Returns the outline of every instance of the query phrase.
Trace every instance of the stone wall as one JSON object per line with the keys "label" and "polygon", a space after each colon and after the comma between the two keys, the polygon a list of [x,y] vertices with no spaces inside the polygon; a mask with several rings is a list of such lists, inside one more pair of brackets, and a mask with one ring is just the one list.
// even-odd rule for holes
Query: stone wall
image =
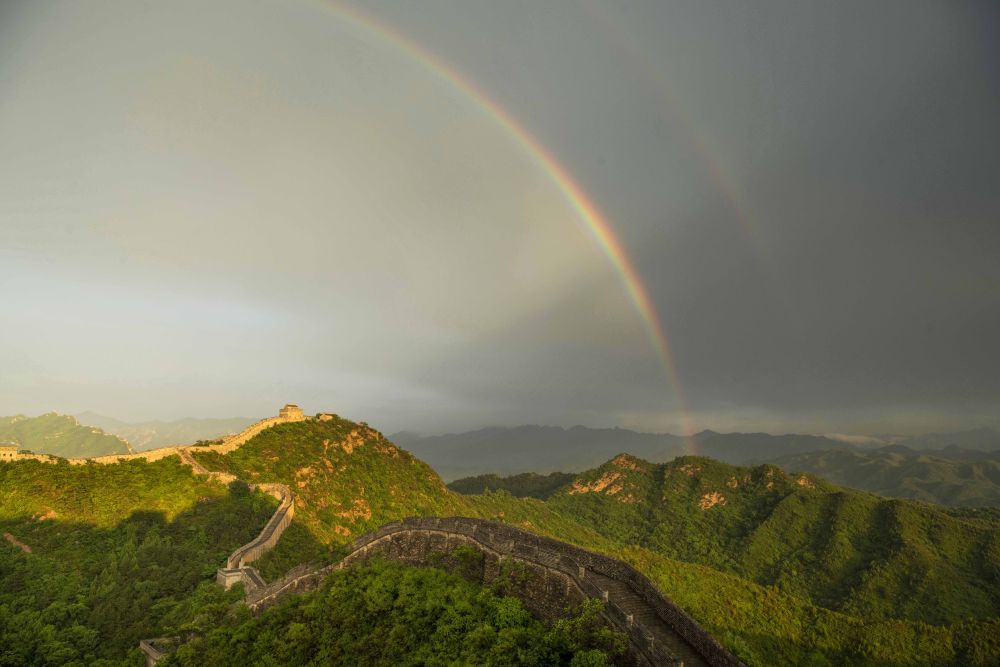
{"label": "stone wall", "polygon": [[297,568],[269,586],[248,592],[246,602],[255,613],[277,602],[287,594],[317,589],[329,573],[377,555],[414,564],[441,564],[441,560],[449,558],[460,545],[471,546],[483,555],[481,579],[488,583],[497,577],[504,562],[516,562],[524,571],[525,576],[514,592],[538,615],[550,618],[589,597],[605,601],[605,616],[611,625],[628,636],[632,653],[639,665],[688,665],[705,664],[720,667],[742,667],[742,663],[706,632],[684,611],[660,592],[646,577],[624,562],[504,524],[476,519],[423,517],[394,522],[359,538],[349,545],[347,556],[338,563],[316,570]]}
{"label": "stone wall", "polygon": [[74,465],[82,465],[93,463],[105,465],[134,460],[156,461],[171,456],[179,455],[184,463],[191,465],[193,458],[183,456],[183,452],[206,452],[211,451],[223,454],[232,452],[266,429],[278,424],[303,421],[307,418],[293,414],[285,416],[268,417],[257,422],[240,432],[223,438],[222,443],[217,445],[181,445],[165,447],[134,453],[86,458],[63,458],[44,455],[34,455],[18,454],[16,460],[32,459],[47,463],[56,463],[63,459]]}
{"label": "stone wall", "polygon": [[287,486],[280,484],[252,484],[251,487],[264,491],[279,499],[280,503],[278,508],[271,518],[255,539],[234,551],[227,561],[227,568],[238,568],[243,567],[255,560],[275,546],[284,530],[290,523],[294,515],[294,502],[292,492]]}

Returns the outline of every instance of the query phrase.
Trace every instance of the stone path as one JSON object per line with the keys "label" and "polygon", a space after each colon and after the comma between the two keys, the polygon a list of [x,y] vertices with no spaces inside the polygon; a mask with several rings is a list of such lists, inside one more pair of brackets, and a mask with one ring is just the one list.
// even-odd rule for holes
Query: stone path
{"label": "stone path", "polygon": [[627,613],[632,614],[635,622],[641,625],[652,634],[657,642],[667,646],[672,653],[683,661],[684,667],[708,667],[709,664],[694,647],[663,621],[653,608],[626,584],[595,572],[587,572],[587,579],[603,590],[607,590],[611,598]]}

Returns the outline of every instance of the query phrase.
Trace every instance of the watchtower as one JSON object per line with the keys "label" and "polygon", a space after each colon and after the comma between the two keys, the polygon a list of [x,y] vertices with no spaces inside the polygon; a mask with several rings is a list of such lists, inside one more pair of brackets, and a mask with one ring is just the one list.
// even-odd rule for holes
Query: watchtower
{"label": "watchtower", "polygon": [[286,404],[279,412],[279,417],[289,421],[305,421],[305,416],[301,408],[295,404]]}
{"label": "watchtower", "polygon": [[15,461],[18,457],[18,445],[14,443],[0,443],[0,462]]}

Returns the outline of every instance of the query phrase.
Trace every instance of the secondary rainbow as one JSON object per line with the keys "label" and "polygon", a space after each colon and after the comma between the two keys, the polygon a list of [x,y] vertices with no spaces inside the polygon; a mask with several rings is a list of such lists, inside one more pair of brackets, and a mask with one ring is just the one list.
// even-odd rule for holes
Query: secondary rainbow
{"label": "secondary rainbow", "polygon": [[687,403],[678,378],[678,374],[667,336],[643,282],[609,223],[597,206],[550,151],[493,99],[451,66],[415,42],[357,9],[330,2],[322,2],[322,6],[335,12],[337,16],[391,44],[420,63],[483,109],[535,159],[566,199],[616,269],[630,298],[665,369],[667,378],[678,404],[684,435],[687,439],[689,450],[693,450],[693,425],[688,415]]}

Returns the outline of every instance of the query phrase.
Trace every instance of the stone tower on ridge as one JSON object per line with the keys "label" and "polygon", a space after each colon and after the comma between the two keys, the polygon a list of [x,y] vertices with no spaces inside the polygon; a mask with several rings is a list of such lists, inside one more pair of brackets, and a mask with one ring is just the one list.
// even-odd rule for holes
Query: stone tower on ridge
{"label": "stone tower on ridge", "polygon": [[295,404],[286,404],[279,412],[279,417],[289,421],[305,421],[305,416],[301,408]]}

